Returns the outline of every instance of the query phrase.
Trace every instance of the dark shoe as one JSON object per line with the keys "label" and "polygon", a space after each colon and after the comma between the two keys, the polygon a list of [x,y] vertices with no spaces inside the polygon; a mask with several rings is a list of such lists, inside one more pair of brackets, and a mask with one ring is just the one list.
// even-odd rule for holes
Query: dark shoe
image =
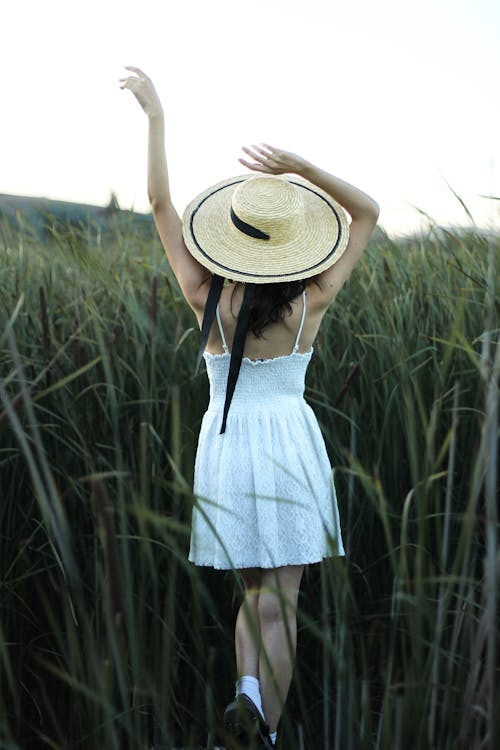
{"label": "dark shoe", "polygon": [[256,750],[275,750],[269,735],[269,728],[258,708],[249,697],[244,694],[240,694],[235,701],[229,704],[225,709],[223,719],[225,727],[233,739],[241,746],[245,748],[252,748]]}

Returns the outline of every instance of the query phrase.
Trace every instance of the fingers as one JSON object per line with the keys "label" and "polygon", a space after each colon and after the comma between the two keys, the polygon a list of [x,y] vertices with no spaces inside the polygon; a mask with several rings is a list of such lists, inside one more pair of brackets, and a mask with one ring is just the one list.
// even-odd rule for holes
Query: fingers
{"label": "fingers", "polygon": [[249,162],[244,159],[239,159],[240,163],[252,170],[269,174],[281,174],[284,170],[283,166],[280,161],[279,153],[275,148],[273,151],[265,150],[270,148],[265,144],[258,146],[254,144],[252,148],[242,147],[243,152],[253,159],[254,163]]}
{"label": "fingers", "polygon": [[251,149],[246,147],[242,147],[243,151],[257,162],[261,164],[274,160],[272,155],[261,148],[257,146],[253,145]]}
{"label": "fingers", "polygon": [[243,145],[242,150],[243,152],[253,159],[258,162],[262,161],[260,156],[249,148],[244,146]]}
{"label": "fingers", "polygon": [[135,84],[139,79],[134,77],[129,77],[125,78],[119,79],[121,89],[128,88],[131,90],[134,90]]}
{"label": "fingers", "polygon": [[273,155],[268,151],[261,147],[265,144],[261,144],[261,146],[254,145],[251,147],[255,150],[261,155],[267,158],[271,157]]}
{"label": "fingers", "polygon": [[279,153],[279,150],[274,147],[270,145],[265,143],[261,143],[261,145],[269,151],[273,153]]}
{"label": "fingers", "polygon": [[140,69],[136,67],[130,66],[125,66],[125,69],[129,70],[133,72],[137,75],[142,78],[147,78],[148,76]]}
{"label": "fingers", "polygon": [[255,171],[265,172],[271,174],[278,175],[296,171],[300,158],[288,152],[280,150],[266,143],[262,143],[258,145],[253,144],[250,148],[243,146],[242,151],[249,157],[254,160],[254,164],[242,159],[238,159],[243,165]]}
{"label": "fingers", "polygon": [[127,89],[131,91],[140,99],[141,96],[147,95],[147,90],[150,88],[154,88],[151,79],[139,68],[132,66],[123,66],[128,70],[136,74],[136,75],[119,78],[119,84],[121,89]]}
{"label": "fingers", "polygon": [[270,159],[276,161],[280,158],[282,152],[274,147],[270,146],[271,145],[265,143],[261,143],[260,146],[253,145],[252,148],[256,150],[260,155],[265,157],[266,159]]}
{"label": "fingers", "polygon": [[273,170],[260,163],[251,163],[239,157],[238,161],[243,165],[251,170],[261,172],[272,173]]}
{"label": "fingers", "polygon": [[130,88],[129,82],[132,82],[140,80],[147,81],[149,80],[148,76],[139,68],[132,66],[123,66],[128,70],[136,74],[136,76],[131,76],[120,78],[118,79],[120,83],[121,88]]}
{"label": "fingers", "polygon": [[266,158],[272,158],[272,153],[269,151],[261,147],[265,144],[261,144],[260,147],[254,144],[252,146],[253,151],[245,147],[241,149],[250,154],[255,158],[265,157]]}

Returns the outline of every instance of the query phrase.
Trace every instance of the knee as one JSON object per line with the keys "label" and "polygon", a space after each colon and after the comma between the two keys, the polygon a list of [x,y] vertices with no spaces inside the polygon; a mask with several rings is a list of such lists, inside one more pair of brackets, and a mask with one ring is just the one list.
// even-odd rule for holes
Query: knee
{"label": "knee", "polygon": [[260,590],[262,577],[262,571],[257,568],[249,568],[247,569],[240,569],[239,573],[244,585],[245,592],[245,596],[254,596]]}
{"label": "knee", "polygon": [[259,596],[258,603],[258,608],[259,620],[262,625],[283,622],[287,615],[285,602],[281,600],[279,596],[273,593],[262,591]]}

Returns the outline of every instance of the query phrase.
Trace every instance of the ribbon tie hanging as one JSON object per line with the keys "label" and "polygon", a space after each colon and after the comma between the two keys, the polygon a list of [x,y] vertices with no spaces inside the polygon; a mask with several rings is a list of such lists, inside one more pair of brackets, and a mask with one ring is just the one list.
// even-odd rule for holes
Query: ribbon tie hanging
{"label": "ribbon tie hanging", "polygon": [[[254,295],[255,284],[245,283],[243,298],[237,321],[232,348],[226,388],[226,394],[220,435],[225,432],[228,413],[234,392],[242,361],[251,307]],[[222,276],[214,275],[211,283],[203,318],[195,373],[196,375],[204,352],[221,294],[224,280]]]}

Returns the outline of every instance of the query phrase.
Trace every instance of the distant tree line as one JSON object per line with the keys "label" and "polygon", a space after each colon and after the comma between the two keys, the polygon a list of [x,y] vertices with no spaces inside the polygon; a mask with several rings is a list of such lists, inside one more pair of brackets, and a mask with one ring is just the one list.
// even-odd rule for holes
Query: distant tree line
{"label": "distant tree line", "polygon": [[132,223],[137,230],[144,229],[148,235],[154,224],[152,214],[144,214],[129,210],[121,210],[115,191],[112,192],[107,206],[99,206],[33,197],[17,196],[0,194],[0,222],[6,222],[13,228],[18,229],[25,228],[42,239],[52,234],[54,230],[74,229],[85,228],[91,225],[102,232],[119,226],[128,227]]}

